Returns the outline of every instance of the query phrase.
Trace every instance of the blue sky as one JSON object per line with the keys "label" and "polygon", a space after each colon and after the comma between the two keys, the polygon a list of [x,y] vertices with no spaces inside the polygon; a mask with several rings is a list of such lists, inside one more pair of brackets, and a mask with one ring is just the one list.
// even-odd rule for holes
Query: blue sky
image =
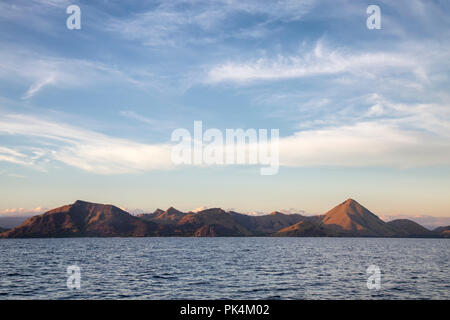
{"label": "blue sky", "polygon": [[[173,205],[184,211],[202,206],[232,208],[243,212],[285,210],[322,213],[351,196],[379,215],[412,214],[450,216],[450,62],[450,3],[446,1],[323,1],[315,0],[255,1],[114,1],[14,0],[0,3],[0,212],[29,211],[33,208],[50,208],[81,199],[115,204],[130,209],[152,210]],[[194,120],[202,120],[205,128],[276,128],[280,130],[280,170],[276,176],[260,176],[258,166],[174,166],[167,157],[171,132],[178,127],[192,130]],[[81,7],[81,30],[68,30],[66,8],[73,3]],[[381,30],[368,30],[366,9],[372,3],[381,8]]]}

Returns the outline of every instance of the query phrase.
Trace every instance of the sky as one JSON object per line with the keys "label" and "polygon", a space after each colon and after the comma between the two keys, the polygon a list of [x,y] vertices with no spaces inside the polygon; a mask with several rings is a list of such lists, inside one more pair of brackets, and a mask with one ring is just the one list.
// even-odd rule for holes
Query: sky
{"label": "sky", "polygon": [[[36,212],[74,202],[78,199],[118,205],[131,211],[146,211],[173,206],[183,211],[201,207],[219,207],[244,212],[270,212],[276,210],[321,214],[348,198],[353,198],[380,216],[413,215],[450,216],[450,2],[443,0],[356,1],[346,0],[287,0],[279,1],[243,0],[136,1],[1,0],[0,5],[0,214],[15,212]],[[279,169],[276,175],[259,175],[259,165],[175,165],[170,157],[172,131],[181,127],[193,132],[194,121],[202,121],[204,128],[279,129]],[[66,8],[74,3],[81,9],[81,29],[68,30]],[[368,5],[379,5],[381,17],[381,29],[367,29]]]}

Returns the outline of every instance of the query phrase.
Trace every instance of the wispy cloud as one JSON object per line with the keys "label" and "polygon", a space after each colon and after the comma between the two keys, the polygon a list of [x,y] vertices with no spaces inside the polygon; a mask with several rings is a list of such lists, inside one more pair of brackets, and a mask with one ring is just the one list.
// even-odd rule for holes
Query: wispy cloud
{"label": "wispy cloud", "polygon": [[24,26],[31,27],[38,29],[42,32],[53,32],[55,23],[49,16],[61,14],[66,7],[74,1],[67,0],[7,0],[0,2],[0,18],[4,21],[12,22],[16,24],[20,24]]}
{"label": "wispy cloud", "polygon": [[[380,119],[378,114],[363,117],[354,123],[336,123],[324,126],[318,129],[312,128],[300,131],[280,139],[280,162],[281,166],[298,167],[338,166],[344,167],[379,166],[403,168],[429,166],[450,165],[450,119],[447,106],[441,105],[410,105],[394,103],[380,96],[375,95],[368,98],[379,106],[379,111],[390,116]],[[116,174],[168,169],[175,168],[170,157],[172,143],[150,144],[137,143],[131,140],[113,137],[101,133],[62,123],[24,115],[12,114],[0,116],[0,134],[16,135],[26,138],[39,138],[33,154],[26,153],[17,148],[1,147],[0,152],[0,160],[30,166],[39,161],[59,161],[71,166],[99,174]]]}
{"label": "wispy cloud", "polygon": [[144,116],[135,112],[136,111],[127,110],[123,110],[119,112],[121,116],[122,116],[148,125],[149,130],[153,130],[158,131],[165,132],[168,130],[176,128],[175,124],[169,121],[156,119]]}
{"label": "wispy cloud", "polygon": [[[117,138],[89,130],[62,123],[41,119],[36,117],[14,114],[7,115],[0,116],[0,134],[7,134],[21,136],[25,138],[39,138],[38,144],[44,158],[49,161],[60,161],[68,165],[88,171],[100,174],[106,174],[129,173],[160,169],[166,169],[172,166],[170,158],[170,145],[151,145],[134,142],[126,139]],[[33,158],[10,148],[2,148],[3,156],[0,160],[26,165],[33,164]]]}
{"label": "wispy cloud", "polygon": [[[0,176],[4,176],[16,178],[21,179],[28,178],[25,175],[12,172],[11,172],[4,170],[0,170]],[[2,161],[13,162],[8,159],[6,160],[2,160],[0,156],[0,161]],[[1,147],[0,149],[2,149]],[[20,164],[22,164],[21,162]]]}
{"label": "wispy cloud", "polygon": [[261,80],[276,80],[291,79],[325,75],[334,75],[348,73],[359,76],[374,77],[379,74],[394,69],[399,69],[407,72],[411,72],[417,77],[423,80],[427,80],[427,75],[422,65],[416,58],[400,53],[376,52],[356,53],[343,49],[330,49],[323,45],[322,41],[318,41],[313,50],[300,53],[299,55],[287,56],[279,55],[274,58],[260,58],[254,61],[242,63],[234,62],[229,62],[214,66],[208,71],[208,81],[213,83],[224,82],[233,82],[242,83]]}
{"label": "wispy cloud", "polygon": [[[145,45],[156,47],[163,46],[175,47],[182,46],[188,43],[206,43],[217,42],[226,38],[251,38],[264,36],[268,30],[264,24],[276,21],[292,21],[300,19],[313,7],[317,1],[309,0],[282,0],[270,1],[253,0],[247,1],[225,0],[199,0],[193,1],[178,0],[174,1],[163,1],[149,9],[124,18],[111,18],[109,22],[104,25],[106,29],[122,35],[128,39],[135,39],[140,41]],[[233,20],[240,16],[247,16],[248,26],[234,25]]]}
{"label": "wispy cloud", "polygon": [[125,110],[127,111],[121,111],[120,114],[121,115],[125,117],[139,121],[147,124],[154,125],[158,123],[158,121],[144,116],[140,115],[133,111]]}
{"label": "wispy cloud", "polygon": [[387,121],[366,121],[348,125],[335,126],[298,132],[294,135],[280,140],[280,160],[282,165],[311,167],[312,166],[335,166],[354,167],[369,166],[398,167],[402,168],[441,165],[450,165],[450,139],[445,136],[438,136],[430,132],[423,132],[417,129],[413,130],[402,127],[398,121]]}
{"label": "wispy cloud", "polygon": [[134,75],[132,70],[123,71],[120,69],[100,62],[81,59],[74,59],[34,53],[15,47],[8,47],[8,50],[0,51],[0,78],[14,83],[29,83],[29,87],[22,97],[25,99],[31,98],[46,87],[53,86],[57,88],[82,87],[100,83],[106,84],[116,83],[129,84],[141,88],[155,88],[154,79],[151,74],[143,73],[142,70],[137,70]]}
{"label": "wispy cloud", "polygon": [[192,210],[191,211],[195,213],[208,209],[208,207],[206,206],[201,206]]}
{"label": "wispy cloud", "polygon": [[48,208],[38,207],[34,207],[36,208],[14,208],[0,209],[0,217],[17,217],[22,216],[26,217],[43,213],[49,210]]}
{"label": "wispy cloud", "polygon": [[45,86],[54,83],[56,79],[55,78],[53,75],[49,75],[47,78],[43,78],[38,80],[37,82],[33,83],[23,97],[23,98],[27,99],[30,98],[44,87]]}
{"label": "wispy cloud", "polygon": [[22,150],[20,151],[16,149],[5,147],[0,146],[0,161],[4,161],[22,165],[29,166],[33,166],[36,164],[35,161],[40,156],[40,152],[35,148],[26,148],[29,152],[27,153]]}
{"label": "wispy cloud", "polygon": [[280,155],[282,164],[290,166],[361,166],[412,167],[446,165],[450,165],[450,109],[448,104],[398,103],[390,100],[378,94],[371,94],[364,98],[369,106],[368,112],[360,111],[361,114],[354,114],[350,117],[335,118],[329,123],[323,122],[319,128],[307,128],[280,140]]}
{"label": "wispy cloud", "polygon": [[[417,91],[436,94],[447,87],[449,53],[446,41],[432,46],[408,42],[402,46],[360,47],[351,44],[341,47],[333,47],[320,39],[310,47],[277,55],[270,52],[284,52],[280,41],[281,51],[271,49],[248,52],[247,48],[217,64],[217,57],[200,65],[193,64],[194,73],[208,65],[205,78],[199,77],[194,81],[216,85],[224,83],[242,84],[271,83],[282,80],[321,77],[321,81],[307,89],[310,99],[301,101],[303,109],[293,110],[298,114],[306,109],[328,109],[326,114],[314,114],[309,123],[296,124],[295,134],[281,138],[281,163],[287,166],[314,166],[323,165],[360,166],[375,165],[400,167],[449,164],[449,136],[448,103],[427,98],[417,103]],[[268,26],[275,22],[289,22],[301,20],[316,7],[319,1],[242,1],[228,0],[208,1],[204,0],[188,1],[178,0],[140,6],[131,14],[119,17],[103,15],[98,28],[105,28],[128,38],[136,39],[150,46],[177,46],[191,41],[223,43],[224,37],[264,37]],[[59,161],[91,172],[106,173],[136,172],[170,167],[169,144],[151,145],[114,137],[66,124],[35,117],[15,114],[0,116],[0,132],[27,138],[32,137],[40,140],[35,149],[5,146],[0,149],[0,160],[25,165],[34,165],[43,160]],[[8,47],[0,52],[0,79],[20,85],[26,84],[22,98],[28,99],[51,87],[60,88],[88,86],[92,84],[115,82],[130,84],[144,88],[154,85],[154,74],[140,70],[133,70],[97,61],[34,53],[30,50]],[[349,90],[345,93],[354,100],[354,92],[348,88],[365,92],[395,91],[396,95],[406,94],[405,103],[398,103],[402,98],[390,100],[378,93],[369,96],[362,109],[354,113],[349,106],[350,99],[342,99],[340,106],[333,98],[321,96],[324,88],[330,91]],[[120,115],[153,127],[171,127],[171,123],[160,121],[165,115],[148,117],[131,110],[122,110]],[[266,87],[274,97],[275,112],[283,108],[285,99],[295,99],[287,86],[283,98],[276,87]],[[431,7],[415,0],[413,10],[428,19]],[[43,4],[61,9],[66,1],[42,0],[32,4]],[[183,61],[172,69],[181,78],[187,60]],[[20,14],[12,4],[4,4],[12,9],[11,15]],[[340,8],[344,15],[349,7]],[[401,89],[409,87],[407,94]],[[293,119],[289,113],[286,118]]]}

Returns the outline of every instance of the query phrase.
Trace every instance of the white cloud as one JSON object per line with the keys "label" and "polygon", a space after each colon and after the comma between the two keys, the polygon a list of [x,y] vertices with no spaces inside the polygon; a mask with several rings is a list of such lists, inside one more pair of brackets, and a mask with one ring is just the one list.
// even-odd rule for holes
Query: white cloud
{"label": "white cloud", "polygon": [[[234,0],[198,0],[194,1],[178,0],[174,1],[163,1],[150,10],[138,13],[130,17],[122,18],[112,18],[104,25],[104,29],[120,34],[128,39],[136,39],[149,46],[170,46],[177,47],[189,43],[205,43],[216,42],[230,37],[241,38],[245,37],[252,38],[264,36],[269,30],[263,25],[275,21],[290,21],[299,20],[312,9],[317,1],[313,0],[269,0],[265,1],[261,0],[238,1]],[[253,16],[258,21],[252,24],[250,19],[248,20],[251,25],[247,27],[240,26],[233,27],[233,18],[239,15],[246,15]]]}
{"label": "white cloud", "polygon": [[45,88],[49,86],[54,86],[58,88],[77,87],[81,87],[101,83],[112,83],[117,82],[130,84],[140,88],[155,88],[153,75],[140,70],[136,71],[130,70],[126,72],[99,62],[80,59],[61,58],[61,57],[32,53],[15,47],[7,47],[4,51],[0,52],[0,78],[20,84],[29,84],[28,90],[24,93],[23,98],[27,99],[32,97]]}
{"label": "white cloud", "polygon": [[[244,212],[242,213],[250,216],[261,216],[269,214],[270,213],[267,213],[259,211],[253,211],[249,212]],[[228,210],[230,211],[234,211],[239,213],[241,211],[233,210]]]}
{"label": "white cloud", "polygon": [[[6,176],[16,178],[22,179],[27,178],[27,176],[20,174],[16,174],[18,173],[11,172],[4,170],[0,170],[0,176]],[[0,156],[0,161],[2,161],[13,162],[9,159],[3,160]],[[3,148],[1,147],[0,147],[1,150]]]}
{"label": "white cloud", "polygon": [[[0,161],[4,161],[22,165],[29,166],[33,166],[37,163],[34,161],[40,157],[40,153],[38,149],[34,148],[22,148],[28,150],[25,153],[24,150],[19,151],[19,150],[7,147],[0,146]],[[1,133],[1,128],[0,131]]]}
{"label": "white cloud", "polygon": [[176,128],[175,124],[170,121],[167,121],[158,119],[150,118],[129,110],[124,110],[119,112],[119,114],[124,117],[138,121],[148,125],[150,125],[146,127],[150,130],[154,130],[157,131],[166,132],[167,130]]}
{"label": "white cloud", "polygon": [[208,207],[206,206],[201,206],[193,210],[190,210],[195,213],[208,209]]}
{"label": "white cloud", "polygon": [[132,215],[136,215],[135,216],[140,214],[150,212],[150,210],[143,209],[139,208],[135,208],[119,207],[120,209],[129,213]]}
{"label": "white cloud", "polygon": [[331,50],[325,47],[321,41],[318,41],[313,50],[296,55],[288,56],[279,55],[273,59],[265,58],[260,58],[254,61],[241,63],[237,62],[229,62],[214,66],[209,70],[207,81],[212,83],[225,82],[232,82],[241,83],[262,80],[278,80],[308,77],[322,75],[334,75],[348,73],[359,76],[372,77],[380,73],[397,69],[412,73],[419,79],[424,81],[427,80],[427,75],[421,63],[413,57],[400,53],[377,52],[355,53],[351,53],[341,49],[337,49]]}
{"label": "white cloud", "polygon": [[49,19],[49,15],[61,13],[71,2],[68,0],[15,0],[11,1],[0,1],[0,18],[4,21],[10,21],[16,24],[20,24],[35,28],[42,32],[47,32],[52,31],[55,20]]}
{"label": "white cloud", "polygon": [[156,120],[140,115],[133,111],[122,111],[121,110],[120,115],[148,124],[153,125],[155,125],[159,122]]}
{"label": "white cloud", "polygon": [[348,167],[379,166],[402,168],[431,166],[450,165],[450,105],[446,103],[414,103],[394,102],[379,94],[374,93],[365,96],[352,98],[354,100],[345,100],[342,104],[356,104],[355,108],[351,107],[343,113],[341,107],[338,112],[323,111],[320,118],[309,122],[302,122],[297,127],[302,129],[291,135],[280,138],[280,165],[309,167],[314,166],[344,166]]}
{"label": "white cloud", "polygon": [[[281,166],[298,167],[341,166],[345,167],[380,166],[401,168],[450,165],[450,109],[448,105],[432,104],[415,104],[395,103],[377,94],[372,94],[365,97],[365,103],[376,105],[378,111],[322,124],[321,128],[307,127],[289,136],[282,136],[279,141]],[[174,168],[171,158],[172,143],[147,144],[110,136],[75,126],[35,117],[16,114],[0,115],[0,134],[16,135],[39,142],[33,148],[0,146],[0,160],[30,166],[42,165],[49,161],[60,161],[68,165],[91,172],[103,174],[130,173]]]}
{"label": "white cloud", "polygon": [[303,210],[294,208],[291,208],[287,209],[281,209],[276,211],[286,214],[296,214],[307,215],[307,213]]}
{"label": "white cloud", "polygon": [[38,207],[34,208],[14,208],[0,209],[0,217],[15,217],[24,216],[26,217],[34,215],[41,214],[49,210],[48,208]]}
{"label": "white cloud", "polygon": [[[173,165],[170,158],[171,147],[165,144],[153,145],[139,143],[125,139],[117,138],[70,125],[58,123],[29,116],[13,114],[0,116],[0,133],[40,138],[40,158],[48,158],[48,160],[57,160],[71,166],[95,173],[104,174],[126,173],[169,168]],[[28,165],[33,163],[37,155],[28,155],[19,152],[14,149],[1,147],[0,151],[3,156],[0,160]]]}
{"label": "white cloud", "polygon": [[401,128],[398,121],[385,121],[370,121],[299,132],[292,136],[280,139],[280,164],[287,166],[344,166],[348,167],[357,166],[415,167],[425,166],[450,165],[450,138],[443,136],[438,136],[430,132]]}
{"label": "white cloud", "polygon": [[311,214],[307,214],[304,210],[292,208],[288,208],[290,209],[285,209],[277,210],[269,212],[259,211],[252,211],[248,212],[244,211],[240,211],[235,209],[227,209],[227,211],[233,211],[247,215],[252,216],[262,216],[269,215],[273,212],[280,212],[284,214],[294,214],[309,215]]}
{"label": "white cloud", "polygon": [[39,91],[45,86],[51,84],[55,82],[55,77],[51,75],[46,78],[40,79],[35,83],[31,85],[27,92],[25,93],[24,98],[26,99],[30,98]]}

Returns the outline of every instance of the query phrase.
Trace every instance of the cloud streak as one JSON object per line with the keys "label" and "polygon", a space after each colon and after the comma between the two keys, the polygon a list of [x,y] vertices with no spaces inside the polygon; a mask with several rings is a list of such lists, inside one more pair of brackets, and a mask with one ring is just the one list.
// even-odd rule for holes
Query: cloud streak
{"label": "cloud streak", "polygon": [[[104,25],[105,29],[119,34],[128,39],[140,40],[143,45],[154,47],[179,47],[188,44],[201,44],[214,43],[227,38],[257,38],[265,35],[269,30],[264,25],[277,21],[286,22],[299,20],[313,8],[317,1],[309,0],[271,0],[267,1],[255,0],[244,1],[228,0],[198,0],[194,1],[178,0],[176,1],[165,1],[158,3],[152,8],[124,18],[112,18]],[[250,26],[238,26],[234,24],[235,18],[247,16]]]}
{"label": "cloud streak", "polygon": [[[393,167],[402,168],[450,165],[450,115],[441,111],[449,109],[445,105],[413,105],[397,104],[379,96],[372,96],[368,99],[376,104],[381,112],[391,116],[382,119],[378,118],[379,114],[362,118],[354,123],[345,123],[328,125],[318,129],[313,128],[296,132],[292,135],[280,138],[280,165],[288,167],[314,167],[327,166],[350,167]],[[175,167],[171,160],[172,143],[149,144],[139,143],[128,139],[118,138],[75,126],[25,115],[9,114],[0,117],[0,134],[14,135],[23,138],[25,143],[28,139],[38,140],[38,144],[30,151],[25,147],[0,147],[0,160],[22,165],[31,166],[52,161],[59,161],[67,165],[98,174],[119,174],[174,169]]]}
{"label": "cloud streak", "polygon": [[423,132],[401,128],[396,122],[386,121],[361,122],[351,125],[343,125],[299,132],[292,136],[280,140],[280,157],[281,165],[290,166],[302,166],[306,167],[323,166],[363,167],[368,166],[398,167],[402,168],[427,166],[450,165],[450,141],[447,137],[437,136],[428,132]]}
{"label": "cloud streak", "polygon": [[213,83],[228,82],[242,83],[255,81],[292,79],[326,75],[336,75],[345,73],[349,73],[358,76],[373,77],[381,73],[395,69],[411,72],[418,78],[422,80],[427,80],[427,75],[419,61],[412,57],[398,53],[377,52],[373,53],[352,53],[342,49],[336,49],[332,50],[324,46],[321,41],[318,41],[312,51],[302,53],[298,55],[288,56],[279,55],[273,59],[263,58],[244,63],[230,62],[225,63],[214,66],[209,70],[207,82]]}
{"label": "cloud streak", "polygon": [[81,59],[73,59],[41,54],[37,54],[15,47],[8,47],[8,50],[0,51],[0,79],[7,80],[18,84],[29,83],[29,87],[22,97],[24,99],[28,99],[34,96],[47,87],[52,86],[58,88],[85,87],[95,84],[111,84],[115,83],[132,85],[139,88],[155,88],[153,76],[138,70],[133,75],[133,70],[128,70],[125,72],[118,68],[107,65],[100,62]]}
{"label": "cloud streak", "polygon": [[[11,114],[0,117],[0,134],[7,134],[31,138],[39,139],[39,149],[41,153],[40,160],[45,159],[49,161],[60,161],[66,164],[83,170],[100,174],[109,174],[132,173],[171,168],[172,164],[170,160],[170,145],[162,144],[150,145],[114,137],[66,124],[62,124],[30,116]],[[26,165],[32,165],[36,159],[11,148],[2,148],[0,160]]]}
{"label": "cloud streak", "polygon": [[8,217],[18,217],[22,216],[26,217],[41,214],[49,210],[48,208],[38,207],[34,208],[14,208],[0,209],[0,216],[1,218]]}
{"label": "cloud streak", "polygon": [[0,161],[4,161],[23,165],[32,165],[33,163],[29,156],[24,153],[18,151],[14,149],[0,146]]}

